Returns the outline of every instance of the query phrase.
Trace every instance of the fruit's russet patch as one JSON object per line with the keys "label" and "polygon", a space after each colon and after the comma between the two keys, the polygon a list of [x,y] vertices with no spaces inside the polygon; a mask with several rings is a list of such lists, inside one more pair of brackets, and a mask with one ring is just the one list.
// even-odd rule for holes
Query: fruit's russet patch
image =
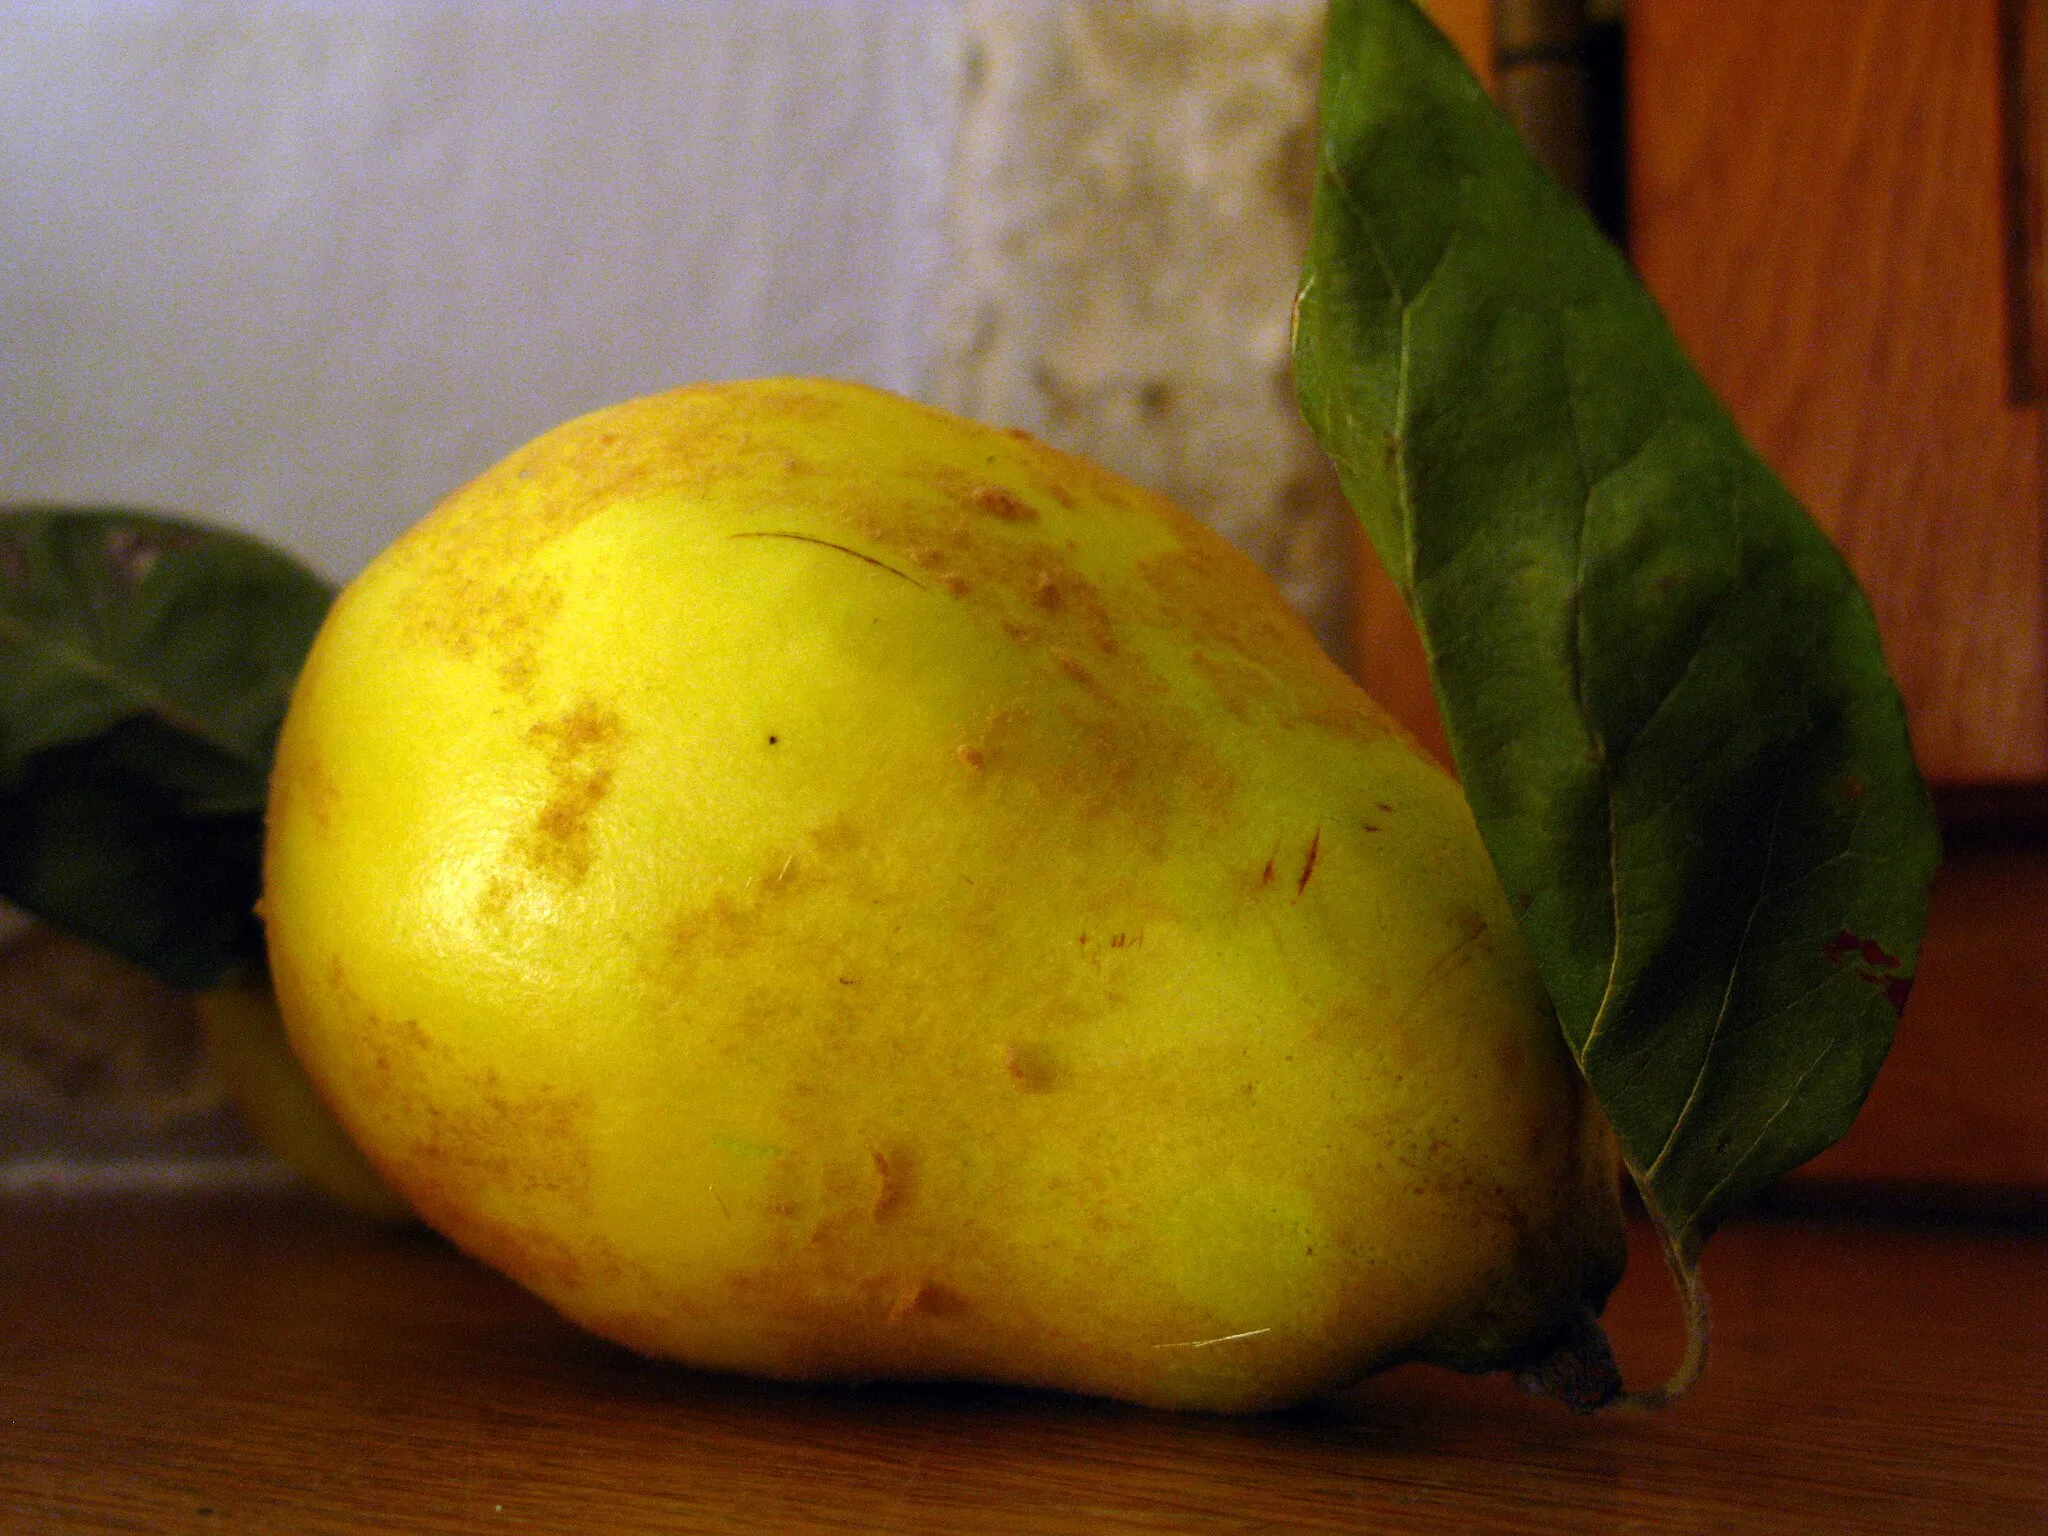
{"label": "fruit's russet patch", "polygon": [[471,1063],[416,1019],[385,1017],[367,1001],[341,958],[333,956],[323,969],[319,988],[306,993],[293,970],[289,983],[296,1008],[333,1019],[346,1052],[336,1105],[344,1122],[358,1127],[380,1123],[406,1127],[399,1141],[381,1135],[362,1138],[381,1148],[378,1169],[428,1222],[447,1231],[436,1214],[538,1200],[577,1207],[587,1199],[591,1176],[589,1129],[591,1106],[587,1093],[552,1087],[512,1086],[496,1067]]}
{"label": "fruit's russet patch", "polygon": [[543,572],[530,569],[499,570],[487,575],[488,557],[478,550],[472,559],[452,559],[437,565],[428,590],[422,591],[408,611],[420,636],[463,660],[490,667],[505,691],[521,698],[531,693],[544,644],[563,607],[564,597],[558,581]]}
{"label": "fruit's russet patch", "polygon": [[525,1087],[512,1089],[494,1074],[480,1074],[455,1091],[441,1090],[431,1102],[417,1099],[411,1148],[394,1168],[395,1183],[419,1209],[499,1204],[507,1199],[579,1208],[586,1202],[592,1176],[589,1137],[590,1105],[586,1095]]}
{"label": "fruit's russet patch", "polygon": [[1390,719],[1326,657],[1256,567],[1217,536],[1188,519],[1183,542],[1172,551],[1140,561],[1139,574],[1148,595],[1147,609],[1159,627],[1186,634],[1199,667],[1221,704],[1234,718],[1268,725],[1298,723],[1353,740],[1375,740],[1396,733]]}
{"label": "fruit's russet patch", "polygon": [[[570,421],[528,444],[441,502],[434,515],[399,539],[382,559],[405,572],[410,592],[402,605],[425,637],[467,659],[482,657],[496,668],[506,689],[522,696],[531,686],[541,640],[562,607],[559,587],[536,562],[545,549],[621,501],[667,494],[702,495],[723,482],[765,475],[796,481],[818,472],[805,458],[749,431],[749,410],[717,387],[694,387],[636,400]],[[831,413],[836,404],[818,391],[791,389],[768,392],[798,417]]]}
{"label": "fruit's russet patch", "polygon": [[339,791],[317,745],[288,735],[281,737],[270,780],[269,815],[282,818],[301,813],[310,819],[320,836],[330,835],[334,828]]}
{"label": "fruit's russet patch", "polygon": [[1088,460],[1063,452],[1024,430],[1012,429],[1003,434],[1018,446],[1023,463],[1037,483],[1036,490],[1069,511],[1091,503],[1112,506],[1119,511],[1158,518],[1163,508],[1170,517],[1186,516],[1168,502],[1132,482]]}
{"label": "fruit's russet patch", "polygon": [[1057,647],[1049,647],[1048,651],[1058,671],[1067,678],[1093,693],[1107,696],[1105,691],[1085,662],[1067,650]]}
{"label": "fruit's russet patch", "polygon": [[588,876],[592,859],[592,815],[610,791],[625,730],[617,710],[588,698],[562,714],[536,723],[527,731],[527,740],[543,754],[554,787],[532,824],[516,845],[526,864],[537,873],[567,885],[579,884]]}
{"label": "fruit's russet patch", "polygon": [[1118,594],[1080,569],[1064,548],[1037,540],[1017,541],[966,522],[962,514],[942,508],[909,508],[890,518],[869,514],[862,531],[878,545],[902,549],[920,566],[960,576],[966,604],[991,631],[1028,653],[1067,689],[1059,719],[1010,712],[985,741],[968,743],[990,775],[1006,773],[1068,793],[1074,822],[1103,818],[1136,824],[1141,837],[1155,840],[1181,805],[1198,804],[1207,820],[1227,817],[1236,778],[1208,746],[1208,736],[1185,710],[1169,701],[1170,685],[1140,650],[1124,646],[1118,634]]}

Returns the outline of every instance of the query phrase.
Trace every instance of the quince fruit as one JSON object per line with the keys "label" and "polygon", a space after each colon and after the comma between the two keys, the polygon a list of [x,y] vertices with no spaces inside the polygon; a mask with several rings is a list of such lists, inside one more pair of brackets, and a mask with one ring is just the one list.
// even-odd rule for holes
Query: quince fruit
{"label": "quince fruit", "polygon": [[1163,499],[1042,444],[849,384],[777,379],[685,389],[604,409],[547,433],[456,493],[376,561],[334,606],[295,692],[273,776],[264,897],[272,968],[292,1046],[375,1169],[432,1225],[602,1336],[700,1367],[794,1379],[967,1378],[1052,1387],[1175,1407],[1246,1411],[1293,1402],[1410,1358],[1488,1370],[1574,1349],[1623,1261],[1613,1139],[1573,1066],[1460,792],[1321,652],[1252,563]]}

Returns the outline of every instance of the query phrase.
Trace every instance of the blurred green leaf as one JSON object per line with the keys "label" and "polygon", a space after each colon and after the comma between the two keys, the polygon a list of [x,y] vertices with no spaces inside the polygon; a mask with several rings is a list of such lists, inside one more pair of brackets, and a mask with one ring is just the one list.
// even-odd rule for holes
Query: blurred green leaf
{"label": "blurred green leaf", "polygon": [[1314,228],[1297,312],[1296,361],[1303,408],[1419,625],[1460,776],[1574,1052],[1685,1272],[1730,1209],[1846,1132],[1883,1060],[1914,969],[1939,842],[1868,604],[1828,540],[1748,444],[1686,359],[1651,297],[1579,206],[1538,168],[1449,44],[1409,0],[1337,0],[1329,12]]}
{"label": "blurred green leaf", "polygon": [[34,507],[0,510],[0,895],[40,918],[123,955],[176,985],[209,985],[261,950],[252,908],[260,887],[261,819],[272,752],[293,682],[333,595],[328,585],[255,539],[180,519],[133,511]]}

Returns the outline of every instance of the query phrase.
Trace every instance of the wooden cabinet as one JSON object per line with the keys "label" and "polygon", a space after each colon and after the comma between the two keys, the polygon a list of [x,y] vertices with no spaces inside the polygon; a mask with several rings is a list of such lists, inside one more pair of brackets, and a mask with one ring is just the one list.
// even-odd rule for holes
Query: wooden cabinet
{"label": "wooden cabinet", "polygon": [[1909,713],[1922,770],[1940,785],[2028,785],[2048,778],[2048,629],[2044,629],[2040,410],[2016,401],[2012,249],[2015,216],[2009,185],[1999,0],[1643,0],[1629,14],[1631,253],[1691,355],[1762,452],[1834,537],[1869,592]]}
{"label": "wooden cabinet", "polygon": [[[2040,260],[2042,160],[2048,159],[2048,0],[1631,0],[1626,19],[1630,253],[1695,361],[1753,441],[1834,538],[1870,594],[1891,665],[1907,700],[1917,756],[1947,806],[2017,807],[2031,822],[1979,823],[1951,838],[1917,988],[1887,1067],[1851,1137],[1803,1173],[1810,1180],[2048,1192],[2048,847],[2039,830],[2048,795],[2048,565],[2044,565],[2042,422],[2027,376],[2048,372],[2048,339],[2028,333],[2048,266]],[[1361,678],[1429,744],[1444,752],[1418,643],[1390,583],[1367,557],[1358,585],[1353,648]],[[1489,0],[1437,0],[1438,20],[1484,65]]]}

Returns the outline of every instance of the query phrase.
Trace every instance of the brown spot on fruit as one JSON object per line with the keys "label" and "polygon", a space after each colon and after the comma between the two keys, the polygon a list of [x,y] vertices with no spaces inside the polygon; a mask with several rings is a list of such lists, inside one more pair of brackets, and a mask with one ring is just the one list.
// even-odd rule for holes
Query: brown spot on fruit
{"label": "brown spot on fruit", "polygon": [[1016,1087],[1026,1093],[1047,1093],[1060,1085],[1064,1075],[1057,1058],[1050,1048],[1040,1043],[1024,1042],[1005,1045],[1002,1050],[1004,1072]]}
{"label": "brown spot on fruit", "polygon": [[923,1280],[906,1287],[900,1292],[888,1315],[890,1324],[900,1324],[918,1316],[949,1316],[963,1311],[967,1305],[965,1298],[952,1289],[934,1281]]}
{"label": "brown spot on fruit", "polygon": [[483,581],[453,565],[438,576],[439,595],[421,595],[410,608],[424,633],[460,658],[492,667],[505,690],[521,697],[531,692],[544,638],[563,607],[563,595],[557,582],[542,572],[513,572],[496,581]]}
{"label": "brown spot on fruit", "polygon": [[1303,867],[1297,882],[1297,896],[1303,894],[1315,871],[1320,857],[1320,826],[1312,836],[1305,858]]}
{"label": "brown spot on fruit", "polygon": [[971,770],[981,770],[984,765],[983,753],[971,745],[962,745],[957,750],[957,757],[964,766]]}
{"label": "brown spot on fruit", "polygon": [[1138,562],[1138,573],[1150,595],[1153,620],[1163,629],[1183,637],[1183,646],[1227,713],[1238,719],[1307,724],[1352,740],[1376,740],[1397,730],[1381,709],[1330,661],[1255,564],[1212,532],[1180,513],[1166,520],[1180,542],[1173,550]]}
{"label": "brown spot on fruit", "polygon": [[1037,511],[1014,493],[1002,487],[991,485],[985,485],[976,488],[968,497],[969,504],[978,511],[1007,523],[1021,523],[1035,521],[1038,516]]}
{"label": "brown spot on fruit", "polygon": [[864,841],[860,825],[852,816],[843,813],[831,817],[809,828],[806,834],[807,840],[820,855],[831,857],[848,854],[859,848]]}
{"label": "brown spot on fruit", "polygon": [[1088,668],[1067,651],[1056,647],[1050,650],[1055,663],[1062,674],[1085,687],[1093,689],[1097,686],[1096,680]]}
{"label": "brown spot on fruit", "polygon": [[1106,610],[1098,601],[1086,610],[1084,621],[1090,640],[1104,656],[1114,656],[1118,650],[1118,644]]}
{"label": "brown spot on fruit", "polygon": [[1056,579],[1049,573],[1041,572],[1032,588],[1031,599],[1033,605],[1049,613],[1057,613],[1065,607],[1065,597]]}
{"label": "brown spot on fruit", "polygon": [[877,1222],[885,1220],[899,1209],[908,1197],[910,1164],[907,1154],[899,1152],[893,1157],[878,1149],[870,1148],[870,1156],[875,1178],[875,1188],[870,1207],[870,1217]]}

